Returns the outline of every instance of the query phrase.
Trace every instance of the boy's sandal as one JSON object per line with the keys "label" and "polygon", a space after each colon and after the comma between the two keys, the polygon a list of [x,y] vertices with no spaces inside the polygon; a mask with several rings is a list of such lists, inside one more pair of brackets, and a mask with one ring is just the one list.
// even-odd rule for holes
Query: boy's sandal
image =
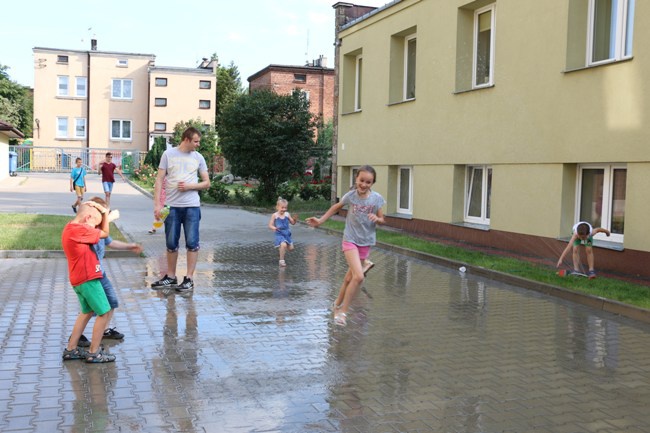
{"label": "boy's sandal", "polygon": [[590,279],[594,279],[596,278],[596,274],[594,270],[590,270],[588,273],[588,278]]}
{"label": "boy's sandal", "polygon": [[282,267],[286,266],[286,261],[284,260],[279,260],[279,266],[283,266]]}
{"label": "boy's sandal", "polygon": [[335,324],[339,326],[346,326],[347,322],[347,315],[346,313],[338,312],[340,313],[336,313],[334,319]]}
{"label": "boy's sandal", "polygon": [[99,352],[93,353],[89,352],[87,353],[86,362],[89,363],[105,363],[114,362],[116,358],[115,355],[105,353],[102,347],[97,351]]}
{"label": "boy's sandal", "polygon": [[80,348],[77,348],[70,351],[66,349],[64,349],[63,353],[62,358],[64,361],[71,360],[75,360],[86,359],[88,355],[88,352]]}

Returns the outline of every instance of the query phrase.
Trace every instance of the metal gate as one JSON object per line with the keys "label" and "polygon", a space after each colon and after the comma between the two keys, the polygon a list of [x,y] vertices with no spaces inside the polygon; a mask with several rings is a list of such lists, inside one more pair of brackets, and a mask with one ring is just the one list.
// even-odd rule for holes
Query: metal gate
{"label": "metal gate", "polygon": [[125,174],[130,174],[142,165],[147,153],[142,151],[134,150],[100,148],[102,149],[84,148],[55,147],[21,146],[10,146],[9,150],[17,152],[17,172],[69,172],[75,165],[76,158],[81,158],[83,166],[90,171],[97,171],[99,163],[105,160],[105,154],[110,151],[113,156],[112,162],[120,167]]}

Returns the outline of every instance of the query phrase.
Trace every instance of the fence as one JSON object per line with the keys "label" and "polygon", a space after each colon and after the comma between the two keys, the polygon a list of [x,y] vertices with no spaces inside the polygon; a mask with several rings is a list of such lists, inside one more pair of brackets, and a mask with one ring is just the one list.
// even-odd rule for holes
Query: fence
{"label": "fence", "polygon": [[89,170],[97,170],[99,163],[105,160],[105,154],[110,151],[113,156],[112,162],[122,169],[123,173],[130,174],[143,164],[147,152],[135,150],[115,149],[107,149],[52,147],[18,146],[10,146],[9,150],[17,152],[17,172],[69,172],[75,165],[75,161],[78,157],[82,159],[82,164]]}

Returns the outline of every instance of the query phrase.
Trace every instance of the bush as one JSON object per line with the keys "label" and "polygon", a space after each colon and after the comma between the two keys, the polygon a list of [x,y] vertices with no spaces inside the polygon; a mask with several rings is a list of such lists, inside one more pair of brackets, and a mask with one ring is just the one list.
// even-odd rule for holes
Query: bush
{"label": "bush", "polygon": [[297,180],[293,180],[282,183],[278,186],[277,193],[278,197],[281,197],[289,201],[291,201],[295,196],[299,194],[301,187],[302,183]]}
{"label": "bush", "polygon": [[249,188],[248,188],[243,185],[236,185],[234,188],[234,194],[236,203],[243,206],[250,206],[255,204],[254,197],[248,192]]}
{"label": "bush", "polygon": [[152,166],[147,164],[143,164],[140,168],[133,170],[133,178],[144,186],[148,186],[153,187],[157,176],[157,169]]}
{"label": "bush", "polygon": [[225,184],[219,181],[213,180],[210,187],[207,191],[207,195],[217,203],[225,203],[229,198],[229,191]]}

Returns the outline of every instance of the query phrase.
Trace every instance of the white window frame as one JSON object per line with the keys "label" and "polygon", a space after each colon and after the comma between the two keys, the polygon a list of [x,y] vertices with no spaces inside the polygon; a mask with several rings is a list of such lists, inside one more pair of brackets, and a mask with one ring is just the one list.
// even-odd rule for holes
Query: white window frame
{"label": "white window frame", "polygon": [[[601,218],[601,222],[599,226],[611,230],[612,216],[612,200],[614,176],[614,171],[623,169],[627,171],[627,164],[583,164],[578,166],[576,188],[575,221],[580,221],[581,217],[580,213],[582,198],[582,188],[583,170],[588,169],[600,169],[604,170]],[[624,234],[611,233],[610,238],[604,234],[600,233],[593,238],[603,240],[620,243],[624,243]],[[595,228],[597,228],[592,221],[587,221]]]}
{"label": "white window frame", "polygon": [[[112,79],[111,94],[111,99],[124,100],[132,100],[134,91],[133,86],[133,79]],[[127,82],[131,83],[130,84],[130,95],[125,95],[125,90],[124,92],[125,86],[123,85]],[[116,86],[116,82],[120,82],[120,88],[119,95],[115,96]]]}
{"label": "white window frame", "polygon": [[[495,49],[496,17],[496,3],[492,4],[474,11],[473,51],[472,70],[472,88],[474,89],[492,86],[494,85],[494,71]],[[478,50],[478,44],[480,15],[489,11],[491,12],[490,54],[489,65],[488,82],[486,83],[477,84]]]}
{"label": "white window frame", "polygon": [[[87,77],[84,77],[78,76],[74,79],[76,80],[75,87],[75,95],[76,97],[85,98],[87,97]],[[83,90],[81,92],[80,90],[80,85],[82,85],[81,89]]]}
{"label": "white window frame", "polygon": [[356,188],[355,180],[356,174],[360,168],[362,166],[351,166],[350,169],[350,184],[351,188]]}
{"label": "white window frame", "polygon": [[[86,118],[75,118],[75,122],[74,137],[77,138],[84,139],[86,138],[87,130],[86,126],[87,126]],[[80,128],[82,132],[80,135]]]}
{"label": "white window frame", "polygon": [[[490,174],[492,171],[492,167],[488,165],[468,165],[466,168],[466,172],[464,196],[464,218],[465,222],[486,225],[490,225],[490,218],[487,214],[487,209],[491,207],[491,184],[489,184]],[[478,217],[469,215],[471,197],[473,189],[473,174],[476,169],[482,169],[481,210],[481,215]]]}
{"label": "white window frame", "polygon": [[594,61],[593,57],[594,43],[594,35],[596,15],[596,2],[600,0],[589,0],[588,12],[587,57],[587,65],[592,66],[627,59],[632,57],[632,44],[634,24],[635,0],[614,0],[616,8],[615,15],[612,19],[615,28],[610,35],[610,57],[606,59]]}
{"label": "white window frame", "polygon": [[406,101],[415,100],[415,88],[417,80],[416,75],[417,66],[417,62],[415,66],[416,70],[412,71],[413,75],[414,87],[414,93],[413,97],[407,97],[408,89],[408,75],[409,77],[408,56],[409,52],[408,50],[410,41],[415,40],[416,46],[415,51],[416,63],[417,61],[417,34],[412,34],[404,37],[404,69],[403,92],[403,100]]}
{"label": "white window frame", "polygon": [[56,118],[57,119],[57,123],[56,138],[68,138],[68,117],[61,116]]}
{"label": "white window frame", "polygon": [[118,67],[128,67],[128,59],[118,59],[116,65]]}
{"label": "white window frame", "polygon": [[69,76],[58,76],[57,83],[57,96],[64,97],[69,96]]}
{"label": "white window frame", "polygon": [[[413,208],[413,167],[409,166],[399,166],[398,170],[397,201],[397,212],[401,214],[412,214]],[[402,170],[408,170],[408,207],[405,208],[401,207],[402,198]]]}
{"label": "white window frame", "polygon": [[362,75],[363,55],[357,55],[355,59],[355,79],[354,102],[354,111],[361,111],[362,107],[361,103],[362,91]]}
{"label": "white window frame", "polygon": [[[133,131],[133,123],[131,120],[121,119],[111,119],[109,124],[110,136],[110,140],[128,141],[132,141]],[[113,122],[120,122],[120,136],[113,136]],[[130,125],[129,131],[130,133],[129,137],[124,137],[124,126],[127,121]]]}

